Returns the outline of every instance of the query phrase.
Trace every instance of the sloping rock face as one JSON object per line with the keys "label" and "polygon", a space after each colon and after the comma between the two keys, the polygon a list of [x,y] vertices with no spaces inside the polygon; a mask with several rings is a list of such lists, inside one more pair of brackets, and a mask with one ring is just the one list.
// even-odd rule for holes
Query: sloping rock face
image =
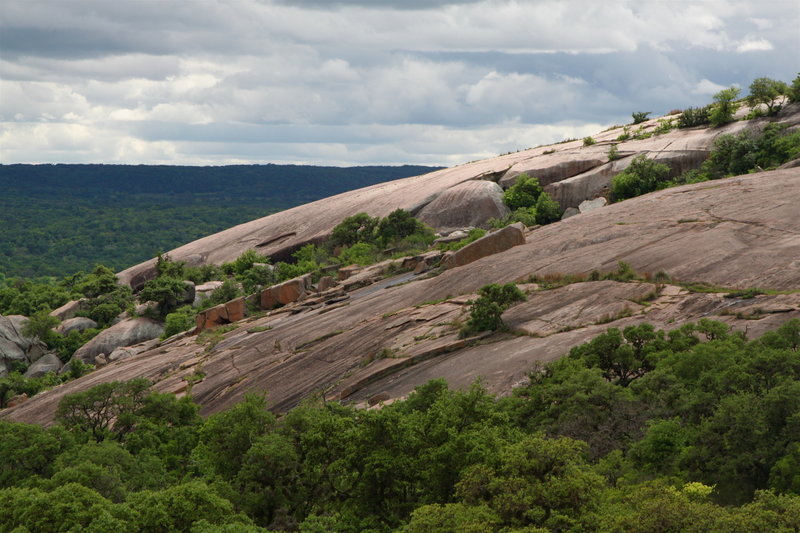
{"label": "sloping rock face", "polygon": [[73,359],[80,359],[83,363],[94,364],[96,357],[101,354],[111,354],[116,348],[131,346],[160,336],[164,329],[160,323],[148,318],[141,317],[133,319],[124,320],[100,333],[87,343],[79,348],[73,355]]}
{"label": "sloping rock face", "polygon": [[[283,260],[304,244],[323,241],[341,220],[359,212],[365,212],[373,216],[385,216],[397,208],[403,208],[417,215],[448,190],[469,182],[498,181],[505,188],[512,184],[518,175],[525,172],[537,177],[546,185],[545,190],[565,208],[578,206],[581,202],[604,194],[612,177],[622,170],[636,154],[642,153],[668,163],[675,173],[697,166],[705,157],[718,135],[763,127],[768,121],[760,119],[751,121],[738,121],[717,129],[699,128],[681,129],[642,140],[615,141],[624,128],[614,128],[594,136],[598,143],[584,147],[582,141],[573,141],[523,151],[344,193],[249,222],[187,244],[168,252],[172,259],[186,262],[191,266],[209,263],[219,264],[233,260],[251,247],[277,261]],[[155,258],[120,272],[117,277],[137,289],[155,275]],[[800,123],[800,103],[785,106],[777,118],[781,121],[792,126]],[[635,127],[631,130],[653,131],[658,123],[656,118]],[[608,162],[608,151],[612,144],[618,145],[620,160]]]}
{"label": "sloping rock face", "polygon": [[34,362],[43,356],[47,351],[47,347],[37,339],[24,336],[22,331],[29,318],[19,315],[10,315],[8,316],[0,316],[0,377],[7,375],[14,361],[27,365]]}
{"label": "sloping rock face", "polygon": [[476,180],[462,183],[448,189],[427,205],[417,214],[417,218],[429,225],[442,231],[450,231],[458,228],[483,226],[490,218],[503,218],[511,212],[502,201],[503,189],[497,184],[491,181],[482,181]]}
{"label": "sloping rock face", "polygon": [[[197,337],[178,336],[128,359],[116,361],[84,377],[38,395],[1,415],[10,419],[49,425],[61,396],[108,381],[143,377],[153,380],[157,391],[181,393],[200,364],[206,377],[191,388],[205,415],[230,407],[250,391],[266,392],[274,410],[287,410],[309,395],[323,393],[327,398],[367,404],[371,398],[400,398],[431,378],[444,378],[454,387],[466,387],[479,377],[491,393],[504,394],[523,382],[535,364],[556,359],[609,328],[647,322],[666,330],[703,317],[719,320],[754,337],[800,315],[800,293],[763,295],[750,299],[727,298],[722,293],[693,293],[676,284],[601,281],[576,283],[549,290],[525,281],[532,275],[557,279],[562,275],[614,271],[621,259],[643,274],[663,271],[682,282],[703,281],[723,287],[800,290],[800,169],[787,169],[668,189],[585,213],[532,231],[524,244],[427,278],[407,274],[355,289],[337,302],[326,305],[291,304],[258,317],[245,318],[214,347],[197,344]],[[503,319],[514,333],[459,339],[459,324],[466,322],[470,300],[481,285],[514,281],[528,293],[527,301],[504,312]]]}

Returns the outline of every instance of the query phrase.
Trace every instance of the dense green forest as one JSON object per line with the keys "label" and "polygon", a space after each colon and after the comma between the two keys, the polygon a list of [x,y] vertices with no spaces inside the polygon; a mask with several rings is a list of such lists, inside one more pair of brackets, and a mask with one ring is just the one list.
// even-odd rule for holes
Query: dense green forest
{"label": "dense green forest", "polygon": [[609,330],[556,362],[530,371],[530,382],[505,398],[493,398],[477,382],[470,390],[450,391],[442,380],[429,382],[401,401],[370,411],[312,398],[281,417],[269,412],[265,395],[251,394],[235,407],[202,420],[189,394],[182,398],[150,391],[147,380],[104,384],[61,399],[55,427],[46,428],[0,420],[0,531],[239,532],[275,531],[328,532],[663,532],[672,531],[759,532],[800,530],[800,322],[795,319],[753,341],[717,322],[705,320],[666,332],[644,325]]}
{"label": "dense green forest", "polygon": [[252,165],[211,167],[122,165],[59,165],[0,165],[0,277],[64,276],[79,270],[89,271],[97,263],[120,270],[195,239],[278,211],[357,188],[429,172],[435,168],[418,166],[326,167],[284,165]]}

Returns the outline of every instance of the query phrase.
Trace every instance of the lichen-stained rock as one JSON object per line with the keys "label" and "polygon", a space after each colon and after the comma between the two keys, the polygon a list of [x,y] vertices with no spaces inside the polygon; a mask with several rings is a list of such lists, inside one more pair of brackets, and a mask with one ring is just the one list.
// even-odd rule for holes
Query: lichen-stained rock
{"label": "lichen-stained rock", "polygon": [[136,344],[159,337],[165,329],[162,324],[149,318],[140,317],[138,318],[124,320],[100,333],[86,344],[79,348],[73,355],[73,359],[80,359],[83,363],[93,364],[96,356],[102,353],[109,354],[117,348]]}
{"label": "lichen-stained rock", "polygon": [[502,252],[516,246],[525,244],[524,228],[521,223],[515,223],[494,232],[488,234],[456,251],[445,254],[442,260],[442,265],[446,268],[453,268],[463,266],[487,256]]}
{"label": "lichen-stained rock", "polygon": [[439,196],[420,211],[417,216],[423,222],[438,230],[445,231],[471,226],[482,226],[491,218],[503,218],[511,212],[503,202],[503,191],[501,187],[492,181],[473,180],[462,183],[445,190]]}

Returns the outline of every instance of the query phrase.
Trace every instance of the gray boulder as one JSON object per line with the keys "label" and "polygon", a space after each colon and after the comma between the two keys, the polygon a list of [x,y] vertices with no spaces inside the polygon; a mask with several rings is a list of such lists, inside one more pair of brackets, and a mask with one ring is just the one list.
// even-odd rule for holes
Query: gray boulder
{"label": "gray boulder", "polygon": [[19,315],[10,315],[8,316],[0,316],[0,376],[6,375],[13,360],[27,365],[37,360],[47,352],[47,346],[37,339],[24,336],[22,331],[29,318]]}
{"label": "gray boulder", "polygon": [[438,230],[448,231],[469,226],[482,226],[491,218],[501,218],[511,213],[502,200],[503,192],[502,188],[494,182],[474,180],[461,183],[444,191],[434,200],[422,209],[417,216],[422,221]]}
{"label": "gray boulder", "polygon": [[48,373],[52,372],[57,374],[61,369],[63,365],[57,356],[53,353],[47,353],[32,364],[29,367],[25,373],[24,376],[28,378],[36,378],[44,376]]}
{"label": "gray boulder", "polygon": [[94,364],[96,357],[100,354],[111,354],[116,348],[130,346],[159,337],[164,331],[163,324],[148,318],[141,317],[137,318],[124,320],[103,331],[75,352],[72,359],[80,359],[83,363]]}
{"label": "gray boulder", "polygon": [[606,206],[608,202],[605,197],[599,197],[592,200],[586,200],[580,203],[578,207],[579,213],[584,213]]}
{"label": "gray boulder", "polygon": [[71,331],[76,330],[80,332],[90,329],[99,327],[97,323],[91,319],[86,317],[76,317],[65,320],[54,329],[62,335],[68,335]]}

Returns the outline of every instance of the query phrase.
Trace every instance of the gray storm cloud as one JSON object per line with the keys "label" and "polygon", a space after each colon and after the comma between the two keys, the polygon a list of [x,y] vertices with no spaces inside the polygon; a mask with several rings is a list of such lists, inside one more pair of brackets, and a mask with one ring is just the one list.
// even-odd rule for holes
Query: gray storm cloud
{"label": "gray storm cloud", "polygon": [[107,1],[9,0],[0,5],[0,161],[5,162],[95,162],[209,164],[264,162],[339,164],[407,163],[452,164],[570,137],[586,136],[608,125],[628,121],[632,110],[667,111],[672,108],[706,104],[717,87],[749,84],[755,77],[768,76],[789,81],[797,74],[796,54],[800,47],[800,5],[795,1],[608,2],[560,1],[279,1],[238,0],[195,2],[165,0]]}

